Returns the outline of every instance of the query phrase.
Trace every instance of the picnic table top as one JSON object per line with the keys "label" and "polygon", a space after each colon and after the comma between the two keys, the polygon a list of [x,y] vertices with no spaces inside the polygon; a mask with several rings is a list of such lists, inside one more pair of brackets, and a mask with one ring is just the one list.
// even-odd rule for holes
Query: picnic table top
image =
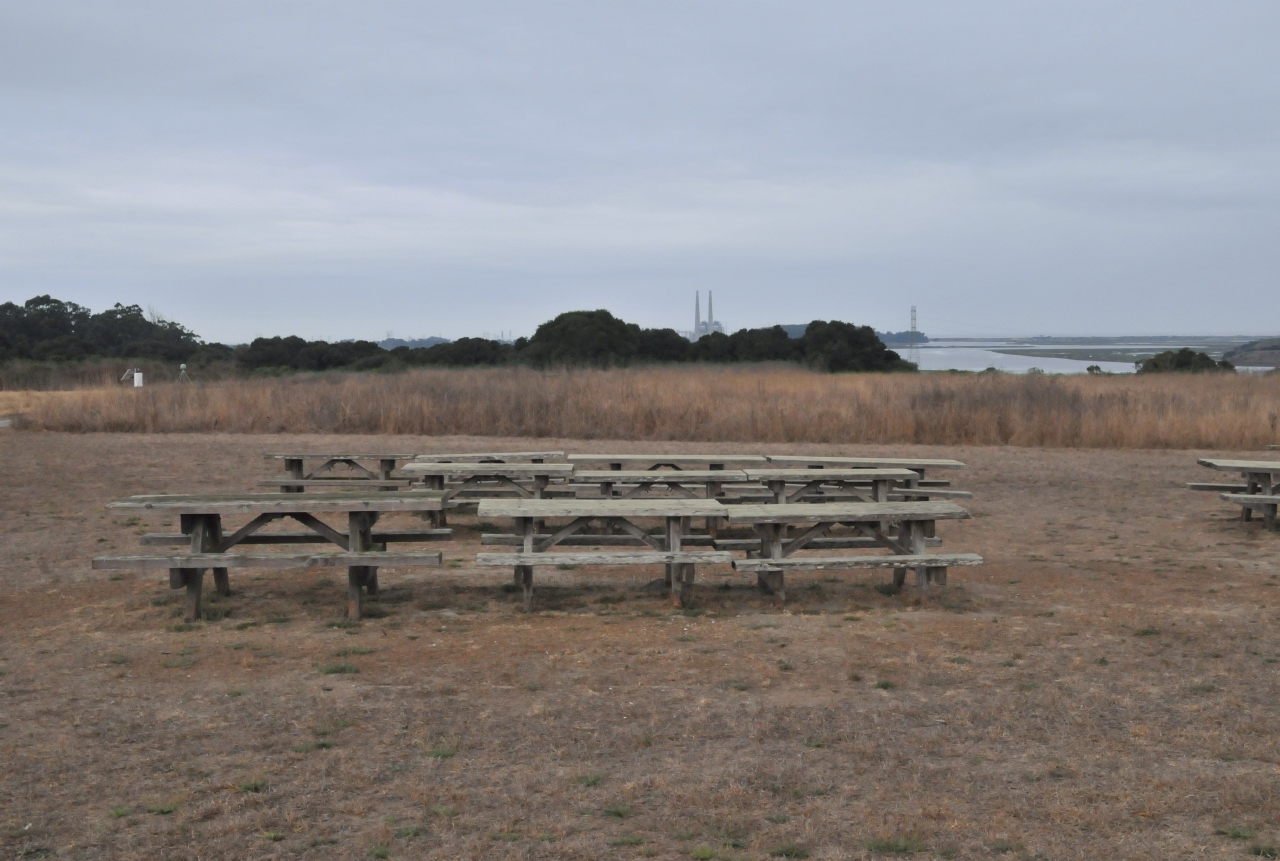
{"label": "picnic table top", "polygon": [[970,516],[966,509],[949,502],[889,502],[885,503],[845,503],[746,505],[726,506],[728,522],[735,523],[860,522],[858,521],[965,519]]}
{"label": "picnic table top", "polygon": [[411,459],[416,455],[401,453],[359,453],[355,454],[345,453],[266,453],[262,456],[266,459],[315,459],[338,460],[388,460],[392,459],[401,460]]}
{"label": "picnic table top", "polygon": [[1222,471],[1255,472],[1280,473],[1280,462],[1268,461],[1253,461],[1207,458],[1197,459],[1198,464],[1208,468]]}
{"label": "picnic table top", "polygon": [[501,460],[521,460],[561,458],[565,455],[565,451],[546,451],[544,452],[502,452],[480,453],[434,454],[422,454],[414,456],[414,462],[477,462]]}
{"label": "picnic table top", "polygon": [[769,463],[787,464],[792,463],[818,464],[850,467],[888,468],[899,467],[921,469],[966,469],[967,465],[959,461],[947,459],[930,459],[875,457],[839,457],[792,455],[768,455]]}
{"label": "picnic table top", "polygon": [[109,503],[106,507],[112,510],[155,510],[186,514],[326,512],[379,511],[437,511],[443,508],[443,491],[365,491],[353,490],[348,492],[296,493],[178,494],[140,495]]}
{"label": "picnic table top", "polygon": [[592,462],[647,463],[767,463],[767,458],[762,455],[720,454],[685,454],[569,454],[566,459],[573,463]]}
{"label": "picnic table top", "polygon": [[695,483],[716,482],[742,482],[749,481],[745,472],[741,470],[584,470],[573,473],[574,481],[602,482],[606,481],[622,483],[649,482],[691,482]]}
{"label": "picnic table top", "polygon": [[746,469],[745,473],[749,479],[756,481],[774,481],[778,480],[809,481],[821,480],[832,481],[882,480],[895,479],[907,480],[918,477],[917,473],[909,469],[895,468],[833,469]]}
{"label": "picnic table top", "polygon": [[713,500],[652,498],[639,500],[507,499],[485,499],[480,502],[477,513],[479,517],[531,517],[538,518],[561,517],[683,517],[724,516],[730,509]]}
{"label": "picnic table top", "polygon": [[464,475],[487,476],[536,476],[573,474],[574,464],[562,463],[545,463],[541,464],[525,463],[455,463],[451,462],[441,463],[415,461],[404,465],[400,469],[401,473],[411,475]]}

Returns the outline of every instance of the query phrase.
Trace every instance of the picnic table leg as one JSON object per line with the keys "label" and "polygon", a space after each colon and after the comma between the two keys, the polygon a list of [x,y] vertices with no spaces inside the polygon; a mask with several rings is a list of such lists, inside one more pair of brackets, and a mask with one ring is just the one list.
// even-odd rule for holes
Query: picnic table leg
{"label": "picnic table leg", "polygon": [[[682,606],[686,596],[685,592],[683,564],[673,562],[667,564],[667,578],[670,588],[670,592],[673,604]],[[681,538],[683,518],[675,516],[666,518],[666,545],[669,552],[679,552],[681,548]]]}
{"label": "picnic table leg", "polygon": [[[229,572],[227,568],[222,567],[213,569],[215,589],[218,595],[225,597],[230,596],[231,592],[229,582]],[[223,538],[220,515],[213,515],[210,526],[212,541],[216,553],[221,544]]]}
{"label": "picnic table leg", "polygon": [[[1260,490],[1260,485],[1257,480],[1257,476],[1250,474],[1245,474],[1247,485],[1246,494],[1258,494]],[[1242,510],[1241,517],[1244,522],[1252,522],[1253,514],[1251,506],[1242,506]]]}
{"label": "picnic table leg", "polygon": [[[299,458],[285,458],[285,468],[289,477],[295,478],[300,480],[304,478],[303,459]],[[290,486],[282,486],[281,491],[288,493],[299,493],[304,491],[303,485],[292,485]]]}
{"label": "picnic table leg", "polygon": [[[783,537],[783,524],[770,523],[761,525],[761,558],[781,559],[783,555],[782,541]],[[785,603],[785,587],[784,572],[780,569],[771,569],[758,572],[757,585],[766,594],[774,595],[776,604],[781,605]]]}
{"label": "picnic table leg", "polygon": [[204,569],[196,568],[170,570],[178,572],[183,586],[185,587],[184,622],[193,623],[201,619],[201,601]]}
{"label": "picnic table leg", "polygon": [[[222,538],[220,514],[192,515],[189,520],[190,552],[203,554],[218,553]],[[230,596],[228,568],[213,568],[216,592],[222,596]],[[195,612],[198,617],[200,613],[200,595],[195,598]]]}
{"label": "picnic table leg", "polygon": [[[396,467],[396,460],[392,459],[384,458],[379,460],[379,474],[381,479],[389,480]],[[387,491],[392,491],[398,489],[393,485],[388,486],[384,486],[380,489]]]}
{"label": "picnic table leg", "polygon": [[[365,587],[369,587],[371,594],[376,590],[376,584],[370,584],[371,577],[376,576],[376,568],[360,565],[348,566],[348,595],[347,618],[353,621],[361,619],[363,594]],[[371,537],[372,519],[368,512],[348,512],[348,548],[350,552],[367,552],[371,550]]]}
{"label": "picnic table leg", "polygon": [[[913,555],[923,555],[926,551],[924,521],[910,521],[908,526],[910,549]],[[933,566],[915,566],[915,582],[918,600],[922,606],[928,604],[930,572]]]}
{"label": "picnic table leg", "polygon": [[[528,565],[518,565],[514,567],[513,578],[514,584],[522,590],[523,594],[525,611],[530,612],[532,608],[533,582],[533,567]],[[535,521],[531,518],[521,517],[516,519],[516,530],[522,537],[522,553],[534,553],[534,541],[536,529]]]}

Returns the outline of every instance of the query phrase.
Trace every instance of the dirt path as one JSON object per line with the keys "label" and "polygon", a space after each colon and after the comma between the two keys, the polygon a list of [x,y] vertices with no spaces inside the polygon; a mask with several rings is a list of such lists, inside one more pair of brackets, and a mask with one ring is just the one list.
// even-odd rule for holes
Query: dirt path
{"label": "dirt path", "polygon": [[[1183,481],[1209,478],[1190,452],[798,446],[791,451],[955,457],[972,465],[955,483],[975,492],[972,521],[939,525],[948,549],[984,554],[987,566],[957,570],[931,609],[876,591],[885,574],[790,578],[788,610],[780,613],[728,567],[700,571],[696,610],[681,616],[642,586],[656,572],[583,568],[538,574],[538,611],[526,616],[503,587],[510,575],[472,565],[478,545],[472,519],[462,517],[440,572],[383,572],[385,617],[341,628],[342,585],[314,571],[234,575],[226,620],[174,631],[178,603],[158,576],[89,571],[91,555],[136,547],[136,533],[164,525],[107,515],[102,504],[130,492],[246,489],[272,470],[262,451],[372,444],[371,437],[65,435],[0,432],[6,477],[0,495],[0,845],[12,856],[81,858],[666,858],[869,857],[874,849],[920,847],[940,857],[1113,858],[1239,858],[1280,841],[1276,728],[1280,538],[1240,522],[1214,495],[1181,490]],[[378,438],[375,446],[426,451],[523,447],[635,452],[688,445],[603,442]],[[785,451],[787,446],[698,445],[721,451]]]}

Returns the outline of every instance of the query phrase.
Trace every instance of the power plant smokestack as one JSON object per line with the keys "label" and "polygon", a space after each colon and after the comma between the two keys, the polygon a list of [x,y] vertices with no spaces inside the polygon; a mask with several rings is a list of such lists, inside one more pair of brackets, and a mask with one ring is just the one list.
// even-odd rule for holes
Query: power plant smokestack
{"label": "power plant smokestack", "polygon": [[714,330],[714,324],[715,320],[713,312],[713,295],[711,290],[709,290],[708,305],[707,332],[710,333]]}
{"label": "power plant smokestack", "polygon": [[701,333],[700,298],[700,294],[699,291],[695,291],[695,325],[693,329],[694,338],[696,341]]}

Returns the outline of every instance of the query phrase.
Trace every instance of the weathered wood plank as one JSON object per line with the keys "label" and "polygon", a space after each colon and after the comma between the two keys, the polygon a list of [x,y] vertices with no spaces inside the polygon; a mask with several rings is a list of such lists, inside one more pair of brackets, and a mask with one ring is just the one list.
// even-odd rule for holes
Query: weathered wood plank
{"label": "weathered wood plank", "polygon": [[598,483],[604,481],[622,484],[675,482],[701,484],[710,481],[728,483],[751,481],[742,470],[684,470],[676,471],[616,470],[580,470],[573,473],[572,483]]}
{"label": "weathered wood plank", "polygon": [[967,519],[970,515],[966,509],[949,502],[890,502],[886,503],[843,503],[724,506],[725,515],[731,524],[829,522],[860,522],[892,520]]}
{"label": "weathered wood plank", "polygon": [[360,454],[338,453],[267,453],[262,456],[266,459],[300,460],[305,459],[336,460],[406,460],[413,459],[416,455],[409,453],[368,453]]}
{"label": "weathered wood plank", "polygon": [[1202,458],[1197,460],[1198,465],[1220,471],[1245,472],[1275,474],[1280,474],[1280,462],[1262,461],[1253,461],[1207,458]]}
{"label": "weathered wood plank", "polygon": [[918,478],[918,473],[911,470],[898,468],[833,469],[778,469],[749,469],[743,470],[749,479],[755,481],[769,481],[810,482],[814,481],[835,482],[852,482],[882,480],[898,480],[905,481]]}
{"label": "weathered wood plank", "polygon": [[[239,540],[236,545],[267,545],[316,544],[329,543],[329,539],[314,532],[274,532],[272,533],[256,533]],[[374,543],[419,542],[450,540],[453,536],[452,529],[428,529],[393,532],[373,532]],[[141,536],[139,543],[144,546],[186,546],[189,542],[189,536],[181,533],[148,533]]]}
{"label": "weathered wood plank", "polygon": [[106,506],[109,510],[128,511],[143,511],[152,510],[186,514],[236,514],[312,512],[387,511],[437,511],[443,508],[443,492],[430,490],[416,491],[353,491],[347,492],[298,494],[280,493],[204,495],[185,495],[181,494],[136,496],[110,503]]}
{"label": "weathered wood plank", "polygon": [[403,465],[400,469],[401,474],[411,476],[441,475],[450,477],[457,476],[501,476],[513,478],[532,478],[536,476],[551,476],[560,477],[571,475],[575,468],[573,464],[565,463],[548,463],[540,464],[518,463],[440,463],[414,462]]}
{"label": "weathered wood plank", "polygon": [[657,517],[680,516],[698,517],[711,516],[726,516],[729,509],[714,500],[674,499],[653,498],[630,500],[561,499],[484,499],[478,505],[478,515],[482,517],[532,517],[540,519],[559,517]]}
{"label": "weathered wood plank", "polygon": [[361,553],[253,554],[232,553],[99,556],[93,559],[91,565],[94,570],[106,570],[172,568],[194,569],[217,568],[296,568],[346,566],[354,564],[390,567],[439,566],[441,558],[440,552],[402,552],[386,551]]}
{"label": "weathered wood plank", "polygon": [[837,557],[790,557],[778,559],[737,559],[732,563],[736,571],[755,572],[778,569],[810,571],[815,570],[833,570],[863,568],[900,568],[920,566],[976,566],[984,563],[983,557],[975,554],[914,554],[904,555]]}
{"label": "weathered wood plank", "polygon": [[647,551],[641,552],[580,553],[574,552],[520,553],[478,553],[476,559],[478,565],[488,567],[531,566],[542,566],[567,564],[578,565],[684,564],[727,563],[733,560],[732,554],[726,551],[690,551],[670,552]]}
{"label": "weathered wood plank", "polygon": [[565,452],[561,450],[555,451],[531,452],[456,453],[452,454],[421,454],[413,457],[414,462],[422,463],[431,462],[453,462],[457,463],[495,461],[524,461],[557,459],[565,457]]}
{"label": "weathered wood plank", "polygon": [[855,468],[859,467],[876,468],[891,468],[900,467],[914,469],[966,469],[967,465],[959,461],[947,459],[936,459],[857,457],[841,457],[794,455],[768,455],[769,464],[816,464]]}
{"label": "weathered wood plank", "polygon": [[1195,491],[1202,491],[1224,493],[1246,493],[1249,489],[1248,484],[1219,483],[1203,482],[1188,482],[1186,485],[1187,489]]}
{"label": "weathered wood plank", "polygon": [[572,463],[724,463],[767,464],[767,457],[760,455],[717,454],[682,454],[570,454],[565,458]]}
{"label": "weathered wood plank", "polygon": [[355,488],[367,490],[374,486],[385,487],[408,488],[413,485],[413,479],[391,478],[316,478],[306,479],[281,478],[277,479],[264,479],[257,482],[258,486],[273,487],[283,487],[312,486],[330,488]]}

